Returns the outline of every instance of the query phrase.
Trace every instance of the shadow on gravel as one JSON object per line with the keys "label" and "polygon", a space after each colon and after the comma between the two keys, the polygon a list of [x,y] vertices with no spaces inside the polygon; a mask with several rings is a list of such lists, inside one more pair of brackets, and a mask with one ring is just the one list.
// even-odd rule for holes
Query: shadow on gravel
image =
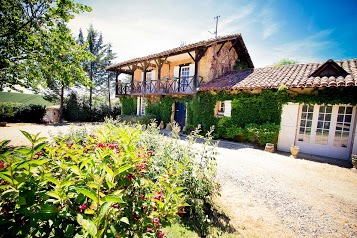
{"label": "shadow on gravel", "polygon": [[[319,163],[323,163],[332,165],[344,168],[351,168],[353,167],[350,161],[346,160],[336,159],[328,157],[319,156],[310,154],[302,153],[300,152],[298,155],[298,159],[306,160]],[[290,153],[286,152],[278,151],[275,153],[286,156],[290,156]]]}

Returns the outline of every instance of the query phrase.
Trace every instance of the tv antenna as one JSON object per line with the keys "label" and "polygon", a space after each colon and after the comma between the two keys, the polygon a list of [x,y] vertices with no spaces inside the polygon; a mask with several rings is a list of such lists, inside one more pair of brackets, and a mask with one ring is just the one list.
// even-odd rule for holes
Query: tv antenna
{"label": "tv antenna", "polygon": [[215,38],[217,38],[217,35],[218,31],[217,33],[218,23],[218,19],[220,16],[221,15],[217,15],[217,16],[213,18],[216,19],[216,24],[215,31],[213,33],[209,31],[207,31],[213,35],[215,35]]}

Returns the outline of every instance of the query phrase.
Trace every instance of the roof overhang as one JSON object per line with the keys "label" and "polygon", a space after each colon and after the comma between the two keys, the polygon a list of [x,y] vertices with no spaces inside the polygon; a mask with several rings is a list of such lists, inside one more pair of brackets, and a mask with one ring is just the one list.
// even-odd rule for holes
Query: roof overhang
{"label": "roof overhang", "polygon": [[236,50],[239,56],[239,59],[247,62],[249,68],[254,68],[254,66],[244,42],[242,38],[241,34],[236,34],[232,35],[229,35],[203,41],[175,48],[158,53],[142,57],[136,58],[119,63],[106,67],[106,71],[117,71],[125,73],[129,73],[132,72],[133,66],[140,68],[142,63],[148,64],[153,66],[157,65],[159,61],[168,63],[171,61],[175,61],[187,58],[187,55],[183,55],[186,53],[190,53],[192,57],[195,57],[195,52],[198,50],[207,48],[215,44],[222,44],[226,42],[231,41],[233,45],[232,47]]}

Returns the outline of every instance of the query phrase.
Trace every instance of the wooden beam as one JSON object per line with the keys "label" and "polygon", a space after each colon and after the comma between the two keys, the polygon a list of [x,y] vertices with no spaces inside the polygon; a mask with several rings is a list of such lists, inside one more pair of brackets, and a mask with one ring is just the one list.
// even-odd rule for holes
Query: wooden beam
{"label": "wooden beam", "polygon": [[195,59],[190,52],[187,52],[193,61],[195,61]]}
{"label": "wooden beam", "polygon": [[[229,50],[230,53],[230,50],[234,47],[235,47],[239,40],[239,37],[237,37],[234,42],[233,44],[232,42],[232,45]],[[238,53],[238,52],[237,51],[237,53]]]}
{"label": "wooden beam", "polygon": [[222,43],[218,51],[217,50],[217,55],[218,57],[221,50],[225,44],[227,42],[223,42],[225,43]]}

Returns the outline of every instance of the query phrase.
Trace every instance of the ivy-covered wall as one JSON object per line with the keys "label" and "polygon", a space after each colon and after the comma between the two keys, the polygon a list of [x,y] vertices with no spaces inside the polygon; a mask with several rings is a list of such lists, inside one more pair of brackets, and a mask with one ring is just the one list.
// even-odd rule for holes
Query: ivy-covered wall
{"label": "ivy-covered wall", "polygon": [[157,122],[159,122],[163,121],[165,124],[170,122],[171,118],[172,110],[172,104],[174,103],[175,99],[171,97],[164,97],[154,103],[148,103],[146,110],[147,114],[150,114],[155,116]]}
{"label": "ivy-covered wall", "polygon": [[121,114],[124,115],[135,115],[137,111],[137,99],[133,97],[127,96],[123,96],[125,97],[120,98],[121,106],[122,106],[121,110]]}

